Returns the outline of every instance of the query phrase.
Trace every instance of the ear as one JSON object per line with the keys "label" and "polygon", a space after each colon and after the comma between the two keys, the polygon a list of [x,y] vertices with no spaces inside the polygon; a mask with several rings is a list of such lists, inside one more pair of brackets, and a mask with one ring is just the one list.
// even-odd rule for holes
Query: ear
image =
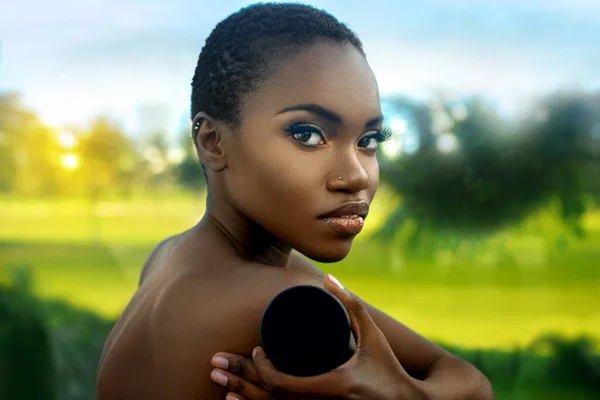
{"label": "ear", "polygon": [[219,172],[225,169],[227,165],[225,156],[223,134],[224,126],[220,124],[214,119],[203,112],[199,112],[194,118],[192,122],[192,135],[199,160],[208,168],[214,171]]}

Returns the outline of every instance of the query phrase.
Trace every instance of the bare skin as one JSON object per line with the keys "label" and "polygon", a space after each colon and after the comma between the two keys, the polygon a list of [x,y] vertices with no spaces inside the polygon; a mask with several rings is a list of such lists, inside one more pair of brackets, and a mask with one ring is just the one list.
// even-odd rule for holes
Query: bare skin
{"label": "bare skin", "polygon": [[[258,90],[244,100],[240,126],[234,129],[200,112],[193,122],[200,125],[195,141],[199,158],[206,166],[209,179],[207,211],[202,220],[190,230],[165,241],[155,249],[144,267],[139,288],[107,340],[99,367],[97,391],[99,399],[224,399],[229,390],[210,380],[211,359],[215,353],[225,352],[248,358],[259,343],[258,327],[264,307],[276,294],[289,287],[302,284],[323,286],[323,274],[309,259],[327,262],[339,261],[349,253],[355,234],[340,234],[319,217],[346,203],[370,204],[377,190],[379,169],[375,155],[376,141],[372,138],[381,128],[381,113],[377,86],[370,66],[354,47],[328,43],[320,43],[307,47],[282,62]],[[491,393],[487,380],[475,369],[368,304],[367,310],[387,341],[397,361],[414,381],[425,382],[431,399],[490,399]],[[311,124],[305,135],[290,134],[290,126]]]}
{"label": "bare skin", "polygon": [[[253,348],[259,344],[258,327],[262,311],[270,299],[283,289],[299,284],[321,285],[319,280],[290,268],[267,267],[258,263],[240,263],[234,252],[214,252],[228,239],[217,231],[210,236],[199,226],[177,238],[165,242],[156,250],[145,271],[146,275],[131,302],[107,339],[99,372],[98,399],[166,399],[224,399],[223,390],[210,380],[212,354],[225,346],[229,351],[249,356]],[[195,261],[205,259],[207,254],[212,254],[211,263],[202,264]]]}

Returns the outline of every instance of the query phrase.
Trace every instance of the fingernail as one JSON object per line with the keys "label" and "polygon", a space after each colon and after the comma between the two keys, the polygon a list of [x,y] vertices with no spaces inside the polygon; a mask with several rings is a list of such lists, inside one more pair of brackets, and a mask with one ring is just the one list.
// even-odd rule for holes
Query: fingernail
{"label": "fingernail", "polygon": [[252,356],[253,360],[255,358],[258,351],[258,347],[255,347],[252,352]]}
{"label": "fingernail", "polygon": [[226,370],[227,369],[229,365],[229,361],[225,357],[219,356],[214,356],[212,359],[212,365],[218,368],[224,369]]}
{"label": "fingernail", "polygon": [[236,395],[229,393],[228,395],[227,393],[226,400],[241,400]]}
{"label": "fingernail", "polygon": [[216,382],[221,385],[226,386],[228,379],[226,375],[217,370],[213,370],[211,373],[211,378]]}
{"label": "fingernail", "polygon": [[339,287],[339,288],[344,289],[343,285],[332,275],[330,274],[328,275],[331,281]]}

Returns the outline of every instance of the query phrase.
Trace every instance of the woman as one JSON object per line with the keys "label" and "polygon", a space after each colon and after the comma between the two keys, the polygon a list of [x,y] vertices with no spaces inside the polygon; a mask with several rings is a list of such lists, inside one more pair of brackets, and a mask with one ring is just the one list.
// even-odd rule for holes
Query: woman
{"label": "woman", "polygon": [[[363,399],[427,398],[432,399],[490,399],[489,382],[475,369],[335,285],[309,259],[333,263],[345,258],[367,215],[378,184],[377,145],[389,135],[383,130],[378,87],[359,40],[347,27],[328,14],[308,6],[292,4],[259,4],[240,10],[217,25],[203,47],[192,83],[192,136],[208,182],[207,212],[196,226],[157,245],[144,266],[138,290],[108,338],[98,370],[97,399],[224,399],[227,393],[240,399],[285,398],[292,393],[303,398],[320,397]],[[349,309],[358,343],[356,355],[338,370],[313,378],[296,379],[275,372],[259,349],[253,362],[250,354],[259,343],[258,328],[263,310],[273,297],[286,288],[303,284],[325,287],[338,297]]]}

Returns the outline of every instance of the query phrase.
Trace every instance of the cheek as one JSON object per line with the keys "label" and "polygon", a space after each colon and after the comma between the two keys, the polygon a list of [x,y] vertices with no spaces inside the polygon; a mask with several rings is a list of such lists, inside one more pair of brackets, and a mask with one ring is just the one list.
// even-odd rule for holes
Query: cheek
{"label": "cheek", "polygon": [[[236,158],[230,176],[230,192],[239,204],[252,216],[267,212],[271,214],[280,211],[289,213],[289,207],[295,207],[297,212],[301,212],[322,189],[324,180],[323,176],[326,172],[327,168],[323,161],[313,153],[305,153],[296,149],[288,143],[284,143],[284,139],[273,139],[267,146],[260,146],[255,143],[243,143],[243,147]],[[277,206],[274,210],[271,206]]]}

